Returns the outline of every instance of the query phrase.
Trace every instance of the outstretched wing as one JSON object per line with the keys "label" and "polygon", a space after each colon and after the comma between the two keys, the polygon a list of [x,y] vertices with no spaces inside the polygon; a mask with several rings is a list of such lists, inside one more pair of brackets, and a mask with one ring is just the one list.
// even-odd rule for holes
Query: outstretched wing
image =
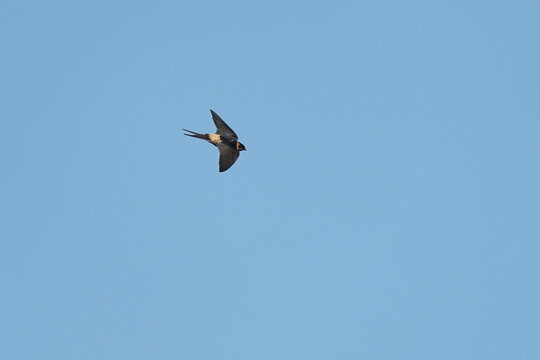
{"label": "outstretched wing", "polygon": [[217,146],[220,153],[219,166],[219,172],[223,172],[227,170],[235,163],[238,158],[240,154],[239,152],[229,145],[224,144],[220,142]]}
{"label": "outstretched wing", "polygon": [[226,135],[232,137],[237,140],[239,138],[238,137],[234,131],[222,120],[218,114],[217,114],[212,110],[210,110],[212,117],[217,129],[216,133],[220,135]]}

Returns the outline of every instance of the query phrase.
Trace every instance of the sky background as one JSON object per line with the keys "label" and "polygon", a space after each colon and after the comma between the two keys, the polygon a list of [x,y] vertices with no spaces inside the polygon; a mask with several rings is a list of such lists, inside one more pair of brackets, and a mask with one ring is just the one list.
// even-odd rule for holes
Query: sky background
{"label": "sky background", "polygon": [[[3,1],[0,5],[0,183],[0,359],[38,359],[280,359],[540,359],[540,45],[540,3],[536,1],[195,1]],[[228,172],[218,173],[218,153],[212,145],[182,135],[181,128],[210,133],[215,129],[208,109],[213,109],[234,129],[248,149]]]}

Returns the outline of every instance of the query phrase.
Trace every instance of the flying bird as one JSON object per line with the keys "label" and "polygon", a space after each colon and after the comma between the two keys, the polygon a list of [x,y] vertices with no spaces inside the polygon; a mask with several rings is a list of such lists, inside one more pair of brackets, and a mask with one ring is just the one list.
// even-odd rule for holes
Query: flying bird
{"label": "flying bird", "polygon": [[198,133],[190,130],[182,129],[187,132],[185,135],[205,140],[216,146],[220,152],[219,165],[219,172],[223,172],[229,169],[236,161],[240,155],[240,151],[247,150],[243,144],[238,141],[238,137],[234,131],[221,119],[219,115],[212,110],[210,110],[212,117],[217,129],[215,133],[205,134]]}

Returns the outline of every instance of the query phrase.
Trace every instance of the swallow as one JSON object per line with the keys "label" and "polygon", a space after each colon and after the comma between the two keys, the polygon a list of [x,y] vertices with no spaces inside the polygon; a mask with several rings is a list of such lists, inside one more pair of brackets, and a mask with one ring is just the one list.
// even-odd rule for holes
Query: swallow
{"label": "swallow", "polygon": [[227,170],[235,163],[239,156],[241,151],[247,150],[245,146],[238,141],[238,137],[234,131],[221,119],[219,115],[212,110],[210,110],[212,117],[217,129],[215,133],[205,134],[198,133],[190,130],[182,129],[187,132],[184,135],[193,137],[205,140],[217,147],[220,153],[219,164],[219,172],[223,172]]}

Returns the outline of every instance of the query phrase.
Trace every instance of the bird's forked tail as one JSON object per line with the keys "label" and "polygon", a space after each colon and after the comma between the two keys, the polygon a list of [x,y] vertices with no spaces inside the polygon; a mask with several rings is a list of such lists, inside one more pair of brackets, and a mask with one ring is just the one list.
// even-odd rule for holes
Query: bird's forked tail
{"label": "bird's forked tail", "polygon": [[181,129],[187,132],[189,133],[184,134],[184,135],[193,137],[201,139],[207,140],[207,138],[205,134],[203,134],[191,131],[186,129]]}

